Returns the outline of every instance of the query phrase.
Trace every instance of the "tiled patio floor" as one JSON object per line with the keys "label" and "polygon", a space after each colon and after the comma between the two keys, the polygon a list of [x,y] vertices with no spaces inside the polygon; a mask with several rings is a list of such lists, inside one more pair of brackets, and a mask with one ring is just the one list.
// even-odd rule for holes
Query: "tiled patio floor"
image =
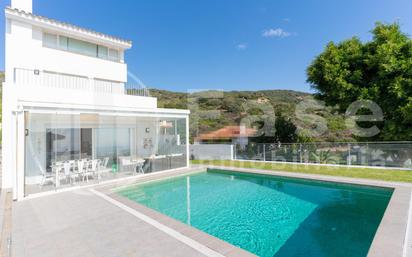
{"label": "tiled patio floor", "polygon": [[[142,256],[153,257],[180,257],[203,256],[205,252],[165,232],[111,203],[89,189],[85,188],[21,201],[13,203],[12,216],[12,257],[24,257],[64,257],[68,256],[81,257],[95,256],[100,257],[138,257]],[[407,227],[411,190],[410,184],[346,178],[311,175],[243,169],[236,169],[236,172],[249,172],[339,182],[389,187],[397,188],[395,192],[371,248],[370,256],[389,256],[384,253],[396,253],[390,256],[411,256],[410,245],[412,245],[411,226]],[[146,215],[162,222],[167,226],[185,235],[185,233],[202,245],[213,250],[222,249],[217,256],[250,256],[253,255],[221,241],[199,231],[192,233],[193,228],[172,220],[157,213],[153,214],[154,210],[146,210],[141,206],[126,201],[126,205]],[[177,175],[195,171],[200,168],[193,168],[189,170],[175,171],[135,177],[141,182],[173,175]],[[99,186],[103,193],[110,188],[134,182],[134,179],[129,181],[121,181]],[[121,202],[125,199],[118,199],[112,195],[112,199]],[[200,235],[199,239],[192,235]],[[405,239],[406,230],[409,230]],[[217,246],[211,247],[216,242]]]}
{"label": "tiled patio floor", "polygon": [[90,256],[109,257],[146,256],[150,257],[171,256],[183,257],[192,256],[205,256],[192,248],[111,204],[85,189],[62,193],[13,203],[13,222],[12,227],[13,231],[12,256],[17,257],[52,257],[86,257]]}

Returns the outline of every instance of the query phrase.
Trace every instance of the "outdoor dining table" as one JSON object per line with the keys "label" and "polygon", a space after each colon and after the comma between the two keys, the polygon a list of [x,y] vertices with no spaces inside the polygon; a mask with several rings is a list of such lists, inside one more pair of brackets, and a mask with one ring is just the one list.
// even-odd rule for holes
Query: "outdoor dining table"
{"label": "outdoor dining table", "polygon": [[[61,163],[56,164],[52,165],[53,171],[54,169],[55,182],[55,186],[56,188],[60,187],[60,175],[61,173],[64,169],[64,165],[65,164]],[[101,175],[101,171],[98,167],[97,170],[96,169],[98,179],[100,179]],[[86,162],[86,165],[89,165],[89,162]],[[73,168],[74,170],[74,167],[70,167]],[[78,173],[81,174],[81,172]],[[70,172],[72,172],[71,170]]]}

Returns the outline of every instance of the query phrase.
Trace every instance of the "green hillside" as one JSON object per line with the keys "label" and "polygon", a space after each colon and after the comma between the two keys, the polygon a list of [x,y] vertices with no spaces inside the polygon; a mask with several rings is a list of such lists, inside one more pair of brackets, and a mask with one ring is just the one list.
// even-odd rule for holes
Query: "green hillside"
{"label": "green hillside", "polygon": [[[151,89],[151,95],[158,98],[158,107],[163,108],[191,109],[191,137],[201,133],[218,129],[228,125],[237,125],[248,116],[263,117],[265,113],[275,113],[276,117],[281,117],[277,130],[283,130],[282,133],[296,133],[296,137],[290,141],[354,141],[349,132],[345,129],[343,116],[338,114],[333,108],[320,105],[314,101],[313,95],[307,93],[288,90],[237,91],[223,92],[212,91],[200,92],[191,94],[188,100],[188,93],[174,92],[155,89]],[[316,117],[324,120],[328,129],[320,135],[315,136],[311,136],[308,131],[312,131],[317,121]],[[303,107],[304,114],[297,118],[297,111],[302,110]],[[273,138],[265,139],[270,142]],[[259,121],[255,125],[259,126]],[[262,137],[261,141],[266,141]]]}

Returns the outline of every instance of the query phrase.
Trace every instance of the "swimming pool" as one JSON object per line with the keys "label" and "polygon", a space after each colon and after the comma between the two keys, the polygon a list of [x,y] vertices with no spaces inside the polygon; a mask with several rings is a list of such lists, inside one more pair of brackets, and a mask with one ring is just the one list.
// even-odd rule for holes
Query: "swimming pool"
{"label": "swimming pool", "polygon": [[302,256],[307,257],[334,257],[342,256],[365,257],[394,190],[390,189],[291,178],[240,173],[222,170],[208,169],[209,171],[151,182],[142,183],[118,190],[117,193],[129,199],[146,206],[262,257]]}

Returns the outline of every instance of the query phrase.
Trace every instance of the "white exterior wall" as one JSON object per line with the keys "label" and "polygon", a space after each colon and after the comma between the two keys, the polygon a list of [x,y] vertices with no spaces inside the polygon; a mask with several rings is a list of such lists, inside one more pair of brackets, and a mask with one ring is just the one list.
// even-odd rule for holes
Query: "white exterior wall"
{"label": "white exterior wall", "polygon": [[123,82],[127,82],[127,65],[124,63],[116,62],[69,52],[61,50],[43,47],[43,32],[41,28],[37,27],[14,20],[7,19],[6,44],[6,64],[10,70],[5,72],[12,72],[14,68],[34,70],[43,70],[88,77]]}
{"label": "white exterior wall", "polygon": [[[3,118],[2,131],[3,135],[2,146],[3,169],[2,188],[9,188],[16,187],[16,174],[12,171],[19,167],[24,167],[24,160],[17,160],[17,141],[22,139],[18,139],[16,123],[18,115],[24,103],[29,102],[40,104],[55,103],[65,104],[66,108],[73,108],[73,105],[114,107],[115,106],[135,108],[157,108],[157,102],[156,98],[130,96],[126,95],[96,95],[91,92],[66,91],[61,89],[30,87],[30,85],[18,85],[14,84],[15,69],[42,70],[84,76],[92,79],[96,78],[122,82],[127,82],[127,67],[126,63],[120,63],[49,48],[43,47],[42,38],[43,34],[42,29],[23,22],[6,18],[5,53],[5,63],[6,81],[3,85]],[[17,161],[23,162],[18,166]],[[25,171],[16,171],[20,174]],[[21,3],[27,6],[28,3]]]}
{"label": "white exterior wall", "polygon": [[[24,13],[14,11],[6,8],[5,53],[5,65],[6,81],[3,85],[2,132],[2,159],[3,169],[2,188],[13,188],[14,199],[20,199],[24,197],[24,181],[25,165],[38,165],[31,161],[25,162],[25,153],[29,153],[25,147],[25,125],[24,110],[41,109],[50,113],[67,112],[81,113],[85,112],[98,113],[106,113],[110,112],[115,115],[122,112],[126,115],[136,115],[137,113],[143,117],[173,117],[188,118],[189,111],[157,109],[157,99],[152,97],[133,96],[122,93],[106,93],[58,87],[44,87],[28,83],[22,84],[16,84],[16,69],[32,71],[37,70],[41,73],[44,71],[87,77],[92,85],[94,79],[106,80],[123,83],[127,82],[127,65],[123,62],[124,50],[132,47],[130,42],[69,26],[52,22],[48,25],[40,22],[41,17],[35,17],[28,13],[32,13],[32,0],[12,0],[12,7],[26,12]],[[118,50],[122,60],[118,62],[91,57],[66,51],[43,47],[43,32],[61,35],[109,47]],[[136,132],[141,134],[149,124],[141,124]],[[138,140],[136,151],[142,154],[149,154],[138,148],[143,143]],[[44,148],[35,150],[41,152]],[[156,133],[153,128],[151,133]]]}
{"label": "white exterior wall", "polygon": [[[13,80],[13,56],[15,55],[10,49],[15,48],[10,45],[12,42],[10,33],[11,33],[12,22],[6,19],[5,52],[5,82],[3,83],[2,102],[2,188],[16,188],[16,168],[16,151],[17,141],[16,120],[17,116],[14,110],[17,110],[17,105],[15,97],[16,91],[11,87]],[[28,26],[21,26],[21,37],[26,36],[31,27]],[[13,190],[14,198],[16,198],[16,190]],[[19,31],[17,27],[16,33]]]}
{"label": "white exterior wall", "polygon": [[151,97],[136,96],[117,94],[108,94],[89,92],[85,91],[64,89],[46,88],[40,88],[40,91],[38,87],[34,87],[19,85],[13,85],[14,87],[19,88],[19,93],[15,96],[20,104],[29,103],[50,103],[62,104],[65,108],[73,108],[79,106],[84,106],[106,108],[120,107],[129,108],[157,108],[157,98]]}
{"label": "white exterior wall", "polygon": [[196,160],[233,160],[234,154],[234,147],[233,145],[225,144],[192,144],[194,145],[190,145],[190,157],[195,159]]}

